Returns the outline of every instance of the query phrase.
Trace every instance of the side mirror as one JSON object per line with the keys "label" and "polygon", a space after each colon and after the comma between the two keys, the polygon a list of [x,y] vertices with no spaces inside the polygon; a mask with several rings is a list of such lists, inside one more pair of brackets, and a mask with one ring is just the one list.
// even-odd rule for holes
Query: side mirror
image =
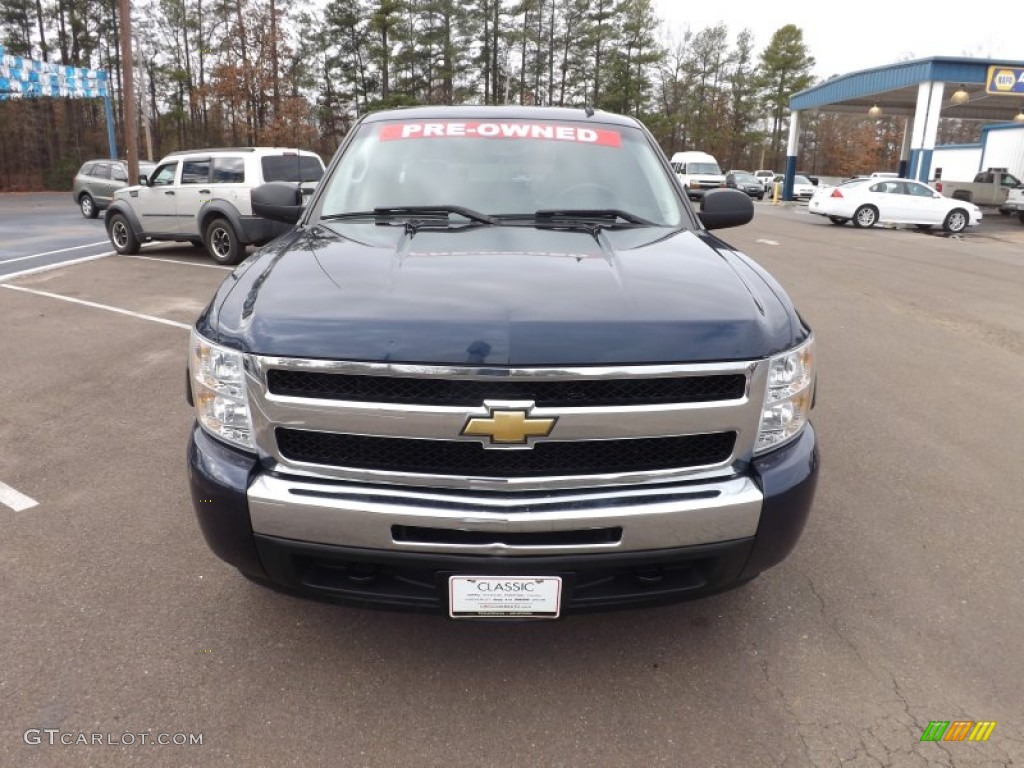
{"label": "side mirror", "polygon": [[707,191],[702,198],[698,216],[705,227],[710,230],[744,225],[752,220],[754,215],[754,204],[747,194],[735,189],[721,188]]}
{"label": "side mirror", "polygon": [[139,174],[139,184],[143,186],[149,186],[148,176],[144,174]]}
{"label": "side mirror", "polygon": [[253,213],[261,217],[294,225],[301,217],[304,207],[301,191],[298,185],[288,182],[269,182],[251,190],[250,194]]}

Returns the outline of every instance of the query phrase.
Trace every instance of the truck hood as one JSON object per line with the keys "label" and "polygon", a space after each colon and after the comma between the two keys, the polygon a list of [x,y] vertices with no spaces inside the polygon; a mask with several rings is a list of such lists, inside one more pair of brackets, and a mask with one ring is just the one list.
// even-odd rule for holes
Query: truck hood
{"label": "truck hood", "polygon": [[197,325],[199,331],[229,346],[256,354],[340,360],[509,366],[663,363],[759,359],[793,346],[808,334],[781,288],[757,266],[708,233],[649,228],[612,231],[595,236],[585,232],[513,226],[407,233],[403,227],[345,223],[295,231],[261,250],[230,275]]}

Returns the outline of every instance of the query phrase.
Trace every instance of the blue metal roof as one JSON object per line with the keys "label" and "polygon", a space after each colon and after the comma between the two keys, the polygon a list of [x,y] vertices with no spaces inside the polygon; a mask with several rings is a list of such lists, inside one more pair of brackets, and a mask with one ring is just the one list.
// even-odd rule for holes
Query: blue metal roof
{"label": "blue metal roof", "polygon": [[932,57],[892,64],[851,73],[833,78],[796,94],[790,100],[790,110],[801,110],[810,109],[899,89],[929,81],[937,81],[980,84],[985,84],[989,65],[1006,65],[1012,67],[1024,67],[1024,61],[1008,61],[968,58]]}
{"label": "blue metal roof", "polygon": [[1004,123],[984,126],[982,129],[983,138],[987,132],[995,130],[1024,130],[1024,124],[1015,122],[1011,122],[1009,123]]}

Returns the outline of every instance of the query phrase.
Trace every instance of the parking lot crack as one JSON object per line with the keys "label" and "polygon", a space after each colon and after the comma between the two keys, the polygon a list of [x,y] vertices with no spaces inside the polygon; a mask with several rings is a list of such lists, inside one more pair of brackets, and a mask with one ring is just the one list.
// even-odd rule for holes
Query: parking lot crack
{"label": "parking lot crack", "polygon": [[767,684],[775,693],[791,721],[797,726],[796,735],[800,742],[805,759],[812,765],[816,765],[811,755],[811,749],[801,729],[804,726],[821,727],[819,723],[801,721],[787,699],[782,688],[772,679],[768,669],[768,662],[767,658],[761,658],[758,665]]}
{"label": "parking lot crack", "polygon": [[862,655],[856,644],[851,640],[841,631],[836,622],[831,616],[824,598],[819,592],[813,580],[806,574],[802,574],[807,581],[809,587],[812,593],[819,603],[819,611],[822,617],[835,636],[846,646],[851,650],[861,664],[871,673],[871,666],[868,662]]}

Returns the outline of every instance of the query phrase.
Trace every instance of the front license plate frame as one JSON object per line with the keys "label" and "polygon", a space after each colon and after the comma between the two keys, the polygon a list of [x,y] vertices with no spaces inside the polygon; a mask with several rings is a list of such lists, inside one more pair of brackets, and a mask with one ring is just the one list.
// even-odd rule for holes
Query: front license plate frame
{"label": "front license plate frame", "polygon": [[448,602],[450,618],[556,619],[560,617],[563,588],[562,576],[528,576],[470,575],[449,575],[448,586]]}

